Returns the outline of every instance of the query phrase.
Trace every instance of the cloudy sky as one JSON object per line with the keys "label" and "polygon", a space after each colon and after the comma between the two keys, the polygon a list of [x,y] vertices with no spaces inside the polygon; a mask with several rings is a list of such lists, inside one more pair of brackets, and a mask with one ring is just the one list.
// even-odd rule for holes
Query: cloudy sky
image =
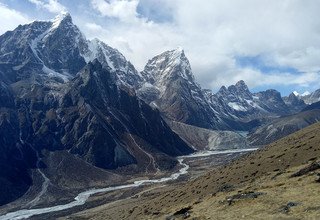
{"label": "cloudy sky", "polygon": [[189,59],[195,76],[203,88],[209,88],[215,91],[223,85],[233,84],[241,79],[245,80],[253,92],[269,88],[274,88],[281,91],[284,96],[294,90],[299,92],[310,91],[320,88],[320,21],[319,17],[320,1],[314,0],[187,0],[0,0],[0,34],[13,29],[19,24],[27,23],[36,20],[44,20],[51,19],[62,11],[69,11],[75,23],[89,39],[96,37],[119,50],[135,65],[138,70],[142,70],[147,60],[164,51],[176,48],[180,46],[184,48],[186,55]]}

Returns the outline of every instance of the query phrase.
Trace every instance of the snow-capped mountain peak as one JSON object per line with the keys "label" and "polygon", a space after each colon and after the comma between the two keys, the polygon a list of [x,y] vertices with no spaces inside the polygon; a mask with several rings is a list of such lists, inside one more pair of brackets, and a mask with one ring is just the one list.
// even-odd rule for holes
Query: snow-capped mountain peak
{"label": "snow-capped mountain peak", "polygon": [[291,92],[296,96],[298,97],[302,97],[307,96],[311,94],[309,91],[306,91],[301,94],[299,92],[295,91]]}
{"label": "snow-capped mountain peak", "polygon": [[189,61],[185,55],[184,51],[180,46],[176,49],[167,51],[160,54],[149,60],[144,69],[142,73],[143,77],[145,78],[147,82],[161,84],[165,81],[172,79],[170,78],[175,78],[180,77],[190,82],[194,83],[194,78]]}
{"label": "snow-capped mountain peak", "polygon": [[178,47],[175,49],[170,52],[172,52],[171,59],[173,60],[177,60],[181,59],[182,56],[185,56],[183,48],[179,46],[180,47]]}
{"label": "snow-capped mountain peak", "polygon": [[249,90],[247,85],[246,84],[243,80],[239,80],[241,81],[238,81],[235,85],[238,89],[245,90]]}
{"label": "snow-capped mountain peak", "polygon": [[235,85],[231,85],[227,88],[224,86],[221,87],[217,94],[219,96],[223,97],[227,97],[231,98],[232,96],[232,100],[229,100],[235,102],[246,100],[251,100],[253,99],[252,96],[251,92],[250,92],[248,87],[243,80],[239,80]]}
{"label": "snow-capped mountain peak", "polygon": [[302,100],[307,104],[311,104],[317,102],[319,102],[320,100],[320,89],[317,90],[310,93],[311,92],[307,91],[303,92],[305,93],[299,94],[298,98]]}
{"label": "snow-capped mountain peak", "polygon": [[304,96],[307,96],[311,94],[309,91],[306,91],[300,95],[303,97]]}
{"label": "snow-capped mountain peak", "polygon": [[134,87],[141,82],[142,78],[138,71],[134,67],[119,51],[109,46],[103,42],[97,39],[91,40],[87,40],[84,35],[77,26],[73,23],[71,15],[67,12],[63,12],[50,21],[35,21],[29,24],[18,26],[15,30],[2,35],[0,39],[1,45],[0,62],[13,64],[20,69],[27,66],[31,68],[32,62],[37,64],[36,70],[30,71],[39,73],[42,77],[51,78],[59,78],[59,80],[67,81],[71,78],[89,62],[97,59],[107,68],[111,71],[115,72],[118,79],[117,83],[132,87]]}
{"label": "snow-capped mountain peak", "polygon": [[96,38],[92,40],[87,40],[81,52],[81,56],[85,59],[86,63],[95,60],[93,59],[98,59],[101,64],[106,68],[109,68],[110,71],[115,72],[118,79],[118,83],[131,87],[135,87],[142,82],[142,77],[140,74],[129,61],[127,61],[123,54],[121,54],[118,50],[111,47],[102,41]]}
{"label": "snow-capped mountain peak", "polygon": [[300,96],[300,94],[296,91],[291,92],[296,96]]}
{"label": "snow-capped mountain peak", "polygon": [[68,22],[72,23],[72,18],[69,12],[63,12],[59,14],[58,14],[55,18],[51,20],[52,24],[52,27],[50,28],[56,28],[63,22]]}

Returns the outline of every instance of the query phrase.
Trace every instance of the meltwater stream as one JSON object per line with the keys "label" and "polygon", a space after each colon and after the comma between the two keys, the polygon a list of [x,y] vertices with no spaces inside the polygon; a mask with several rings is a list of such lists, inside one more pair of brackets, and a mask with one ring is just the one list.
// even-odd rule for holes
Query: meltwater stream
{"label": "meltwater stream", "polygon": [[240,149],[220,151],[211,151],[197,152],[193,154],[185,156],[178,157],[179,164],[183,167],[177,172],[172,174],[168,177],[158,179],[144,180],[135,181],[134,183],[97,189],[92,189],[79,193],[72,202],[66,204],[53,206],[44,208],[30,209],[24,209],[8,213],[4,215],[0,216],[0,220],[12,220],[23,219],[28,218],[32,216],[70,209],[70,208],[82,205],[87,201],[90,196],[99,193],[103,192],[107,192],[129,188],[137,187],[146,184],[159,183],[166,182],[170,180],[176,180],[180,176],[188,173],[189,165],[183,162],[185,157],[186,158],[201,157],[213,155],[222,154],[238,153],[252,151],[256,150],[258,148],[252,148],[248,149]]}

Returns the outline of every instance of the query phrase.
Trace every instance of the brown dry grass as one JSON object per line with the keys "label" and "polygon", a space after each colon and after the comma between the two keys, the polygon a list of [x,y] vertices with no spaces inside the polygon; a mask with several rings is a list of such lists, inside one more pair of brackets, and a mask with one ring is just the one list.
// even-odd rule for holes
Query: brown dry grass
{"label": "brown dry grass", "polygon": [[[219,167],[196,179],[184,184],[170,186],[149,191],[137,198],[130,198],[77,213],[67,218],[72,219],[84,218],[89,219],[164,219],[182,208],[192,206],[190,218],[203,219],[236,219],[240,218],[251,219],[320,219],[320,206],[319,202],[320,196],[320,183],[315,183],[315,174],[294,178],[287,178],[293,172],[310,163],[320,159],[320,123],[317,123],[284,138],[262,149],[234,161],[227,166]],[[237,194],[240,191],[257,191],[267,193],[255,199],[239,201],[230,206],[223,202],[227,196]],[[301,203],[287,213],[280,212],[280,207],[292,201]]]}

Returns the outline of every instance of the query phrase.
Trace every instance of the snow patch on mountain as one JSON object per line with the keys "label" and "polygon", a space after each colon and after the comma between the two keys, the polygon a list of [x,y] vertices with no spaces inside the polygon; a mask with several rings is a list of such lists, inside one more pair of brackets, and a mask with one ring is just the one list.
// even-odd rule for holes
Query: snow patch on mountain
{"label": "snow patch on mountain", "polygon": [[229,102],[228,105],[229,106],[237,111],[245,111],[248,110],[244,107],[234,102]]}
{"label": "snow patch on mountain", "polygon": [[311,94],[309,91],[306,91],[301,94],[299,92],[295,91],[291,92],[296,96],[298,97],[302,97],[307,96]]}
{"label": "snow patch on mountain", "polygon": [[70,14],[67,12],[63,12],[61,13],[55,17],[52,21],[52,25],[50,29],[50,30],[54,30],[59,27],[59,26],[63,20],[67,17],[70,17]]}
{"label": "snow patch on mountain", "polygon": [[49,78],[54,78],[56,77],[62,79],[64,83],[68,82],[69,81],[73,78],[70,74],[66,73],[59,73],[53,70],[48,68],[47,66],[43,65],[42,71],[47,74]]}
{"label": "snow patch on mountain", "polygon": [[303,96],[301,97],[306,96],[307,96],[311,94],[309,91],[306,91],[299,96]]}

